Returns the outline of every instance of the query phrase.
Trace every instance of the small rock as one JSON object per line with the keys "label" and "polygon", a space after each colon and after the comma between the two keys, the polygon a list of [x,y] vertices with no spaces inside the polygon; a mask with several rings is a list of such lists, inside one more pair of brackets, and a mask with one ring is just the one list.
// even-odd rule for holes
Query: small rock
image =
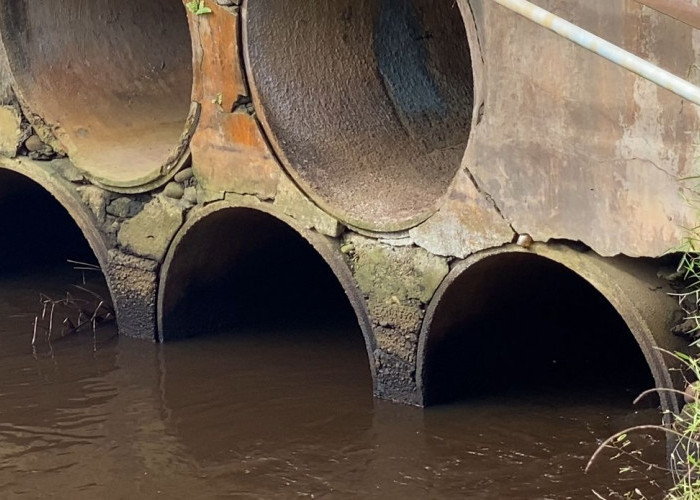
{"label": "small rock", "polygon": [[119,244],[131,253],[158,261],[162,260],[173,237],[184,221],[182,210],[177,203],[165,197],[157,197],[147,204],[139,214],[123,223],[118,234]]}
{"label": "small rock", "polygon": [[143,207],[143,203],[127,197],[121,197],[114,200],[107,206],[106,211],[107,213],[116,217],[125,218],[133,217],[140,212]]}
{"label": "small rock", "polygon": [[110,196],[107,192],[96,186],[89,186],[79,187],[78,190],[84,203],[88,206],[95,216],[98,222],[102,223],[105,221],[106,211],[106,206]]}
{"label": "small rock", "polygon": [[32,134],[25,142],[25,146],[28,151],[32,152],[37,151],[41,151],[46,146],[37,134]]}
{"label": "small rock", "polygon": [[3,156],[12,157],[16,156],[18,147],[20,146],[23,138],[23,131],[21,114],[18,108],[12,105],[0,105],[0,152]]}
{"label": "small rock", "polygon": [[193,177],[193,170],[190,166],[190,168],[186,168],[180,171],[174,176],[174,180],[179,183],[183,183],[187,181]]}
{"label": "small rock", "polygon": [[163,194],[170,198],[177,199],[181,199],[184,194],[184,189],[179,183],[175,182],[169,182],[165,187]]}
{"label": "small rock", "polygon": [[195,204],[197,203],[197,191],[196,187],[192,186],[190,187],[185,188],[183,198],[188,202],[194,205]]}
{"label": "small rock", "polygon": [[533,244],[533,238],[528,234],[521,234],[517,236],[516,244],[522,247],[527,249],[528,248]]}
{"label": "small rock", "polygon": [[52,159],[56,154],[52,147],[42,141],[38,135],[32,134],[25,142],[25,147],[28,151],[28,155],[31,159],[39,161],[44,161]]}
{"label": "small rock", "polygon": [[60,158],[62,159],[57,159],[52,162],[51,165],[60,175],[69,181],[76,183],[83,182],[85,179],[84,175],[78,170],[68,158]]}

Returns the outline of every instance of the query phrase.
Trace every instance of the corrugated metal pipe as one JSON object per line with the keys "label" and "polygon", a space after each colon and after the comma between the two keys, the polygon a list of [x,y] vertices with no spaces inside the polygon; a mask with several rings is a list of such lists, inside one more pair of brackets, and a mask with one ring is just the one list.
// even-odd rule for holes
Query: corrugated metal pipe
{"label": "corrugated metal pipe", "polygon": [[695,104],[700,106],[700,88],[666,71],[567,21],[525,0],[492,0],[497,3],[519,14],[573,42],[619,65],[660,86],[669,90]]}

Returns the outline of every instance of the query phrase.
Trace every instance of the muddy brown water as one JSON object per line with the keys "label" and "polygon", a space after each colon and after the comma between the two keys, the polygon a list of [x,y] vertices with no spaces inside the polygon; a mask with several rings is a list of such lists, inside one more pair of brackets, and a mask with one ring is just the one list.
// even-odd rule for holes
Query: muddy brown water
{"label": "muddy brown water", "polygon": [[[38,292],[61,296],[75,277],[41,274],[0,279],[0,498],[513,498],[592,498],[592,491],[626,491],[637,487],[658,494],[645,475],[618,475],[618,463],[602,459],[588,476],[581,471],[600,439],[632,423],[658,421],[655,408],[635,412],[630,403],[633,396],[612,398],[600,393],[587,395],[519,393],[421,409],[372,400],[369,367],[360,332],[351,327],[341,332],[290,328],[271,331],[242,330],[159,345],[119,338],[113,325],[62,337],[54,330],[51,345],[41,333],[33,350],[31,343],[33,318],[40,310]],[[650,447],[651,459],[663,461],[663,443]]]}

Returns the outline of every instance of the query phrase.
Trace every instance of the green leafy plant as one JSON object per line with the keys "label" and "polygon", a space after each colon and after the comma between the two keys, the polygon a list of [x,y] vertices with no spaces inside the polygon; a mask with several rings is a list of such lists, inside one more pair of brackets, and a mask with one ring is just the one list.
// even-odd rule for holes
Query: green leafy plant
{"label": "green leafy plant", "polygon": [[[682,371],[690,394],[670,388],[651,389],[642,393],[635,402],[653,392],[668,392],[690,399],[679,414],[669,414],[665,425],[646,425],[636,426],[620,431],[604,441],[592,456],[586,468],[588,470],[603,450],[615,450],[612,460],[625,456],[635,465],[621,467],[618,471],[622,474],[641,470],[662,469],[669,473],[674,485],[665,490],[653,481],[649,484],[655,488],[654,496],[648,497],[641,490],[643,485],[623,494],[614,494],[618,498],[633,499],[662,498],[669,500],[700,500],[700,400],[700,356],[659,350],[676,359],[683,366]],[[674,333],[688,337],[691,346],[700,347],[700,225],[684,228],[686,234],[680,246],[668,253],[681,253],[681,258],[674,274],[670,279],[679,286],[673,295],[678,299],[680,307],[685,314],[684,321],[673,329]],[[663,433],[675,444],[670,456],[670,467],[647,462],[642,457],[642,452],[629,439],[630,434],[649,431]],[[680,194],[690,207],[700,207],[700,174],[679,179]],[[606,498],[594,491],[597,498]],[[700,217],[700,208],[696,211]]]}
{"label": "green leafy plant", "polygon": [[[625,456],[632,465],[621,466],[618,473],[623,474],[633,472],[648,471],[652,469],[664,471],[673,478],[673,486],[664,492],[662,487],[651,481],[649,486],[654,488],[654,494],[649,496],[642,491],[644,487],[640,485],[633,490],[622,494],[615,493],[615,498],[644,500],[650,498],[663,498],[667,500],[700,500],[700,458],[697,454],[700,450],[700,386],[696,381],[700,380],[700,358],[679,352],[672,352],[657,348],[661,352],[678,360],[683,366],[682,370],[687,383],[693,388],[691,395],[692,401],[686,404],[680,414],[671,414],[671,423],[667,425],[656,424],[631,426],[614,434],[601,443],[591,457],[586,467],[587,473],[605,450],[612,451],[611,461]],[[635,446],[629,437],[634,433],[657,432],[665,434],[675,444],[670,453],[670,466],[652,463],[645,460],[640,449]],[[685,392],[669,388],[654,388],[643,392],[634,400],[635,404],[651,393],[667,392],[680,396],[688,396]],[[607,498],[593,490],[594,495],[601,500]]]}
{"label": "green leafy plant", "polygon": [[221,108],[223,103],[223,95],[220,91],[219,93],[217,93],[214,99],[211,100],[212,104],[216,104],[219,108]]}
{"label": "green leafy plant", "polygon": [[186,6],[189,11],[198,16],[201,15],[213,13],[211,9],[205,5],[205,0],[192,0],[194,1],[186,2]]}

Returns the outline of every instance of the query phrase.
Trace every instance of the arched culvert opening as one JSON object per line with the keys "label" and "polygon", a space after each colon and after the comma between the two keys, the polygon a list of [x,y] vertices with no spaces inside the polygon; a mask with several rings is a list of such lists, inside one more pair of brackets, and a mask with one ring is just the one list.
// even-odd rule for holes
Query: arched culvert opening
{"label": "arched culvert opening", "polygon": [[76,222],[59,202],[41,186],[32,180],[16,172],[0,169],[0,253],[0,274],[5,275],[17,272],[66,265],[68,259],[97,264],[94,253]]}
{"label": "arched culvert opening", "polygon": [[386,231],[404,229],[430,216],[446,191],[461,163],[470,131],[474,101],[471,56],[464,23],[456,2],[419,0],[307,1],[248,0],[243,6],[244,46],[248,76],[257,114],[279,158],[298,183],[318,204],[344,221],[361,228]]}
{"label": "arched culvert opening", "polygon": [[47,123],[75,164],[97,182],[116,189],[145,189],[159,182],[183,160],[187,149],[186,131],[191,101],[192,73],[192,51],[185,9],[181,0],[63,0],[59,2],[1,0],[0,5],[0,28],[16,91],[28,109]]}
{"label": "arched culvert opening", "polygon": [[[509,396],[530,397],[563,395],[573,403],[601,399],[629,405],[639,392],[655,386],[670,386],[663,378],[663,355],[653,350],[654,339],[626,322],[610,301],[584,278],[561,263],[539,255],[522,252],[504,252],[489,256],[461,268],[439,292],[438,298],[429,311],[421,342],[420,376],[426,404],[441,403],[474,397]],[[650,292],[640,287],[639,308],[644,307],[644,294]],[[674,409],[667,397],[664,407]],[[653,365],[648,361],[657,358]]]}
{"label": "arched culvert opening", "polygon": [[[100,324],[113,324],[115,320],[110,288],[102,270],[106,268],[106,247],[88,211],[68,188],[36,167],[28,169],[30,177],[13,170],[0,168],[0,302],[9,301],[10,307],[22,310],[22,317],[6,319],[2,327],[12,328],[21,321],[28,335],[32,335],[32,322],[35,336],[27,338],[39,353],[45,348],[51,350],[51,341],[76,332],[93,331]],[[115,329],[106,329],[101,339],[114,337]],[[96,346],[98,337],[92,336]],[[31,305],[25,305],[31,299]]]}
{"label": "arched culvert opening", "polygon": [[[222,204],[209,207],[192,218],[174,240],[163,267],[159,295],[159,328],[162,340],[221,333],[234,336],[264,339],[272,344],[279,342],[307,343],[312,351],[321,355],[325,347],[345,360],[352,359],[359,371],[358,377],[370,386],[372,364],[367,371],[368,355],[373,349],[364,342],[369,328],[365,314],[354,309],[362,307],[358,291],[353,287],[349,273],[332,249],[322,237],[312,245],[305,237],[314,238],[311,234],[301,234],[285,222],[266,212]],[[330,347],[345,346],[339,350]]]}

